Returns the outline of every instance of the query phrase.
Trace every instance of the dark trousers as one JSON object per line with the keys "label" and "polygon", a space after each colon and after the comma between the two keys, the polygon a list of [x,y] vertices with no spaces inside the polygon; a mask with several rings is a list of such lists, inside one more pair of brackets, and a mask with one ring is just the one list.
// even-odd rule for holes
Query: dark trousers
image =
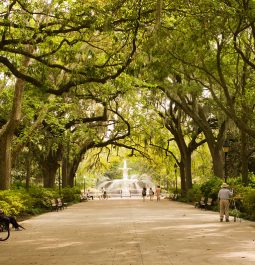
{"label": "dark trousers", "polygon": [[10,221],[10,222],[14,228],[19,228],[19,225],[16,220],[13,216],[8,216],[8,217]]}
{"label": "dark trousers", "polygon": [[16,220],[15,217],[11,216],[8,216],[4,215],[0,217],[0,221],[3,221],[8,227],[10,223],[11,224],[13,224],[11,225],[15,228],[18,228],[19,226],[19,225]]}
{"label": "dark trousers", "polygon": [[1,215],[0,218],[0,222],[5,224],[6,227],[9,227],[10,222],[8,217],[4,215]]}

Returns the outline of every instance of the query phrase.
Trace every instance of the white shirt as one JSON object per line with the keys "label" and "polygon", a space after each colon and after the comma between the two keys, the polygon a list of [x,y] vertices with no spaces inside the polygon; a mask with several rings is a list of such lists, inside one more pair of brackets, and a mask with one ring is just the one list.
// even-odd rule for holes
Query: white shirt
{"label": "white shirt", "polygon": [[222,190],[221,188],[218,194],[218,199],[224,200],[228,200],[233,194],[233,192],[226,188],[222,188]]}

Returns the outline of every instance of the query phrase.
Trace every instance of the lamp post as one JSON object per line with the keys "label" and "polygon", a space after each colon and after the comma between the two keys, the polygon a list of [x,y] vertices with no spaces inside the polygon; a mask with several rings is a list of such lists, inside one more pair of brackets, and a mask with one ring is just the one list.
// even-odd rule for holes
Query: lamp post
{"label": "lamp post", "polygon": [[75,173],[74,181],[74,185],[76,188],[76,183],[77,173]]}
{"label": "lamp post", "polygon": [[59,195],[61,195],[61,167],[62,161],[60,160],[58,161],[59,167],[59,172],[58,181]]}
{"label": "lamp post", "polygon": [[84,175],[84,197],[85,195],[86,183],[86,177]]}
{"label": "lamp post", "polygon": [[230,147],[228,141],[225,141],[223,146],[224,158],[224,182],[227,183],[227,156],[230,149]]}
{"label": "lamp post", "polygon": [[175,193],[177,196],[177,165],[175,162],[174,166],[175,172]]}

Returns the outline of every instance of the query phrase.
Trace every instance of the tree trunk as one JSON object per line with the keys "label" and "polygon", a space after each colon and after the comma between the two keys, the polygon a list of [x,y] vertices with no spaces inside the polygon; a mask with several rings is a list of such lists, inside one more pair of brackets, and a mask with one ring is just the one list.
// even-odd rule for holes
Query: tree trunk
{"label": "tree trunk", "polygon": [[73,187],[74,185],[74,183],[75,175],[79,165],[79,159],[77,158],[75,159],[71,162],[71,164],[70,169],[68,177],[68,186]]}
{"label": "tree trunk", "polygon": [[72,181],[69,181],[70,171],[70,164],[69,159],[70,147],[69,140],[66,146],[65,150],[63,152],[63,156],[62,173],[62,187],[73,186],[73,183],[71,186],[70,183]]}
{"label": "tree trunk", "polygon": [[214,175],[218,177],[223,178],[224,170],[224,161],[222,155],[223,155],[221,150],[222,148],[223,141],[225,137],[226,125],[226,121],[222,122],[219,127],[218,130],[218,134],[216,137],[214,134],[214,130],[210,125],[207,120],[208,117],[205,114],[205,112],[202,106],[196,104],[196,100],[193,105],[198,107],[196,108],[191,108],[189,104],[187,104],[186,99],[180,95],[181,102],[175,101],[182,110],[193,119],[193,120],[199,127],[203,132],[205,136],[209,149],[212,158],[213,166],[213,171]]}
{"label": "tree trunk", "polygon": [[12,161],[11,152],[11,147],[13,135],[16,128],[19,123],[21,116],[21,110],[22,96],[25,84],[23,80],[19,79],[17,79],[15,86],[15,93],[13,101],[12,112],[10,120],[7,123],[2,130],[0,136],[1,149],[0,154],[1,152],[0,184],[0,189],[10,189],[11,179],[11,165]]}
{"label": "tree trunk", "polygon": [[46,188],[54,188],[55,186],[55,182],[58,171],[59,165],[56,163],[51,162],[47,161],[48,162],[45,162],[42,169],[43,175],[43,186]]}
{"label": "tree trunk", "polygon": [[181,191],[182,195],[185,195],[187,191],[186,180],[185,169],[183,161],[181,161],[179,167],[180,167],[180,171],[181,187]]}
{"label": "tree trunk", "polygon": [[66,187],[69,186],[68,183],[68,162],[66,156],[63,160],[62,167],[62,187]]}
{"label": "tree trunk", "polygon": [[222,151],[219,151],[219,149],[214,147],[213,151],[211,153],[212,160],[213,172],[214,176],[216,176],[220,178],[224,179],[224,175],[225,169],[224,170],[225,165],[224,164],[224,160],[223,155],[224,155]]}
{"label": "tree trunk", "polygon": [[247,147],[247,134],[243,131],[241,131],[241,154],[240,152],[241,158],[241,166],[242,182],[246,187],[248,183],[248,164]]}
{"label": "tree trunk", "polygon": [[192,189],[192,180],[191,165],[191,153],[187,152],[186,156],[185,157],[184,165],[185,169],[186,185],[187,189]]}
{"label": "tree trunk", "polygon": [[0,138],[0,190],[3,190],[10,189],[11,171],[11,143],[12,135],[5,133]]}
{"label": "tree trunk", "polygon": [[[56,177],[60,178],[59,177],[58,170],[61,166],[61,171],[63,171],[62,168],[62,160],[60,165],[59,162],[61,160],[62,154],[62,145],[59,145],[56,151],[52,149],[54,148],[50,147],[46,157],[42,155],[41,156],[40,163],[41,169],[43,173],[43,186],[46,188],[51,188],[55,187]],[[62,177],[61,179],[61,184],[62,182]]]}
{"label": "tree trunk", "polygon": [[[0,132],[0,142],[1,146],[0,155],[0,189],[4,190],[10,188],[11,180],[11,148],[12,140],[14,132],[20,121],[21,117],[22,98],[25,85],[25,81],[21,79],[17,78],[15,85],[15,89],[14,94],[12,108],[9,121],[5,124]],[[24,57],[23,61],[21,63],[21,67],[25,69],[28,65],[30,59],[28,57]]]}
{"label": "tree trunk", "polygon": [[29,153],[27,154],[26,163],[26,190],[28,191],[30,186],[31,172],[31,159]]}
{"label": "tree trunk", "polygon": [[212,168],[214,176],[224,179],[224,153],[223,153],[221,145],[218,145],[214,140],[212,141],[208,140],[208,138],[206,138],[209,149],[211,155],[212,161]]}

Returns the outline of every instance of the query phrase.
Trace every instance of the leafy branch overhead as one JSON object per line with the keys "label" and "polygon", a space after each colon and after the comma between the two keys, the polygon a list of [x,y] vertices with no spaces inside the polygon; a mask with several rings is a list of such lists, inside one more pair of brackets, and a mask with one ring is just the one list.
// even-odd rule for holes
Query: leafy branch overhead
{"label": "leafy branch overhead", "polygon": [[[77,1],[71,5],[54,4],[54,3],[43,5],[44,1],[40,1],[37,5],[34,3],[24,5],[19,1],[14,1],[8,6],[1,6],[1,12],[3,19],[0,25],[3,33],[0,43],[0,49],[2,53],[0,57],[0,62],[14,75],[49,93],[60,95],[74,87],[93,82],[104,83],[119,76],[128,67],[132,60],[137,48],[137,40],[139,32],[139,22],[141,18],[139,5],[131,13],[124,21],[121,17],[128,7],[123,6],[116,12],[115,12],[110,25],[106,27],[109,23],[105,12],[111,5],[101,3],[97,6],[92,7],[89,3],[85,4],[84,1]],[[22,69],[19,64],[20,56],[25,56],[31,58],[29,69]],[[31,46],[35,47],[32,53],[27,51],[27,46]],[[21,13],[23,17],[23,23],[20,21]],[[60,81],[59,76],[64,76]]]}

